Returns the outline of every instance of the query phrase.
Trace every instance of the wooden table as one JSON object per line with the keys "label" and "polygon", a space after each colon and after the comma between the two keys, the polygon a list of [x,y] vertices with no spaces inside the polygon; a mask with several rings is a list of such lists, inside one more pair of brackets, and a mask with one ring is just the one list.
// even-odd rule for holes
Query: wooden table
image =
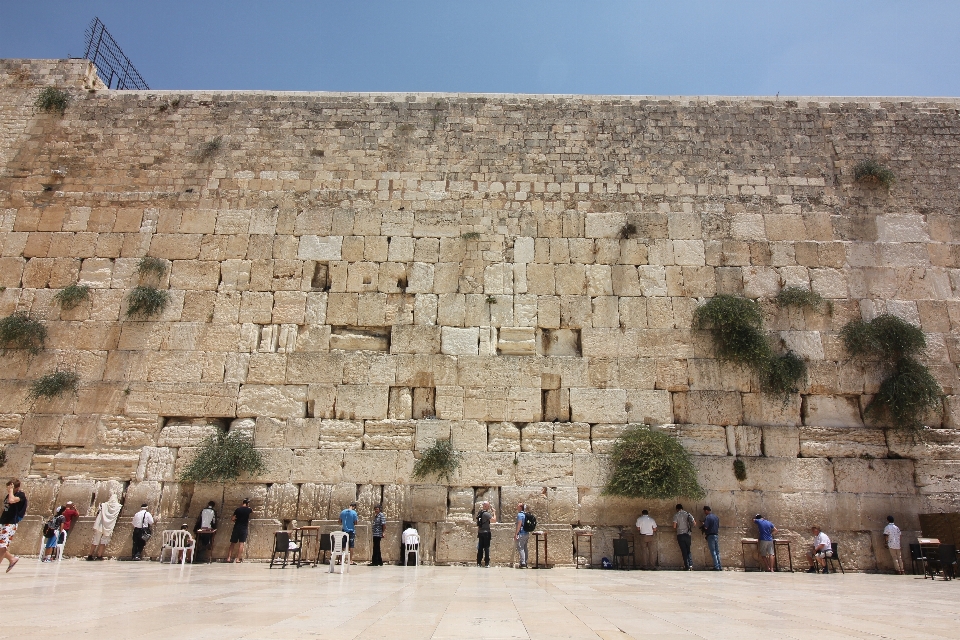
{"label": "wooden table", "polygon": [[[786,547],[789,560],[789,568],[790,572],[794,572],[792,560],[792,550],[790,541],[782,539],[774,539],[774,567],[776,571],[780,571],[779,562],[779,557],[777,551],[778,547]],[[753,546],[757,548],[757,555],[759,561],[759,541],[755,538],[744,538],[741,540],[742,554],[742,564],[745,571],[747,570],[745,561],[746,555],[746,546]],[[762,563],[757,569],[763,570]]]}
{"label": "wooden table", "polygon": [[580,558],[581,538],[586,538],[589,549],[589,554],[587,557],[585,566],[589,569],[592,565],[592,557],[593,553],[592,548],[592,539],[595,533],[588,531],[574,531],[575,553],[576,562],[575,567],[580,569],[581,565]]}
{"label": "wooden table", "polygon": [[920,547],[921,559],[921,563],[923,571],[924,579],[929,575],[935,582],[936,571],[939,564],[939,552],[940,540],[937,538],[918,538],[918,544]]}
{"label": "wooden table", "polygon": [[[548,562],[548,532],[544,530],[540,530],[532,532],[535,543],[535,563],[533,568],[540,569],[550,568]],[[542,541],[544,558],[542,565],[540,562],[540,557],[539,553]]]}

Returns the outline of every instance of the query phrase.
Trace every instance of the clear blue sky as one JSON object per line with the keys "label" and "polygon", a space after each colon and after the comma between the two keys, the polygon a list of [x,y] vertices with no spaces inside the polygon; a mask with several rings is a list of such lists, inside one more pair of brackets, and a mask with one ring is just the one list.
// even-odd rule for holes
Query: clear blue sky
{"label": "clear blue sky", "polygon": [[0,58],[58,58],[83,55],[85,27],[94,16],[100,16],[152,89],[221,89],[558,93],[673,95],[829,95],[960,96],[960,0],[803,0],[659,0],[433,1],[190,0],[134,1],[106,0],[0,0]]}

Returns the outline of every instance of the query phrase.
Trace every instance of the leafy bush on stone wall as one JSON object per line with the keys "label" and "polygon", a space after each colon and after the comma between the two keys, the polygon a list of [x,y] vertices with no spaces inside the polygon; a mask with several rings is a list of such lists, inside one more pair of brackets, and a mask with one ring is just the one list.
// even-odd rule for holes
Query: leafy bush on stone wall
{"label": "leafy bush on stone wall", "polygon": [[132,317],[139,316],[144,318],[148,318],[162,313],[169,301],[169,292],[148,286],[139,286],[132,290],[128,297],[127,317]]}
{"label": "leafy bush on stone wall", "polygon": [[180,480],[186,482],[217,482],[222,483],[236,480],[241,474],[246,473],[253,475],[265,472],[266,466],[261,454],[254,446],[253,439],[248,435],[237,432],[231,433],[223,429],[218,429],[217,433],[208,436],[199,447],[197,453],[180,475]]}
{"label": "leafy bush on stone wall", "polygon": [[832,313],[832,303],[826,300],[819,294],[807,288],[794,286],[782,288],[775,298],[777,305],[782,308],[789,307],[819,311],[826,308],[829,313]]}
{"label": "leafy bush on stone wall", "polygon": [[604,489],[604,494],[635,498],[658,499],[670,499],[680,497],[699,499],[704,497],[705,493],[698,481],[696,471],[688,453],[677,439],[664,432],[645,425],[631,425],[615,442],[611,456],[613,469]]}
{"label": "leafy bush on stone wall", "polygon": [[892,170],[884,166],[877,161],[872,159],[868,159],[859,162],[854,168],[854,177],[857,182],[877,184],[886,188],[888,188],[896,181],[896,177]]}
{"label": "leafy bush on stone wall", "polygon": [[47,330],[41,321],[27,312],[20,311],[0,320],[0,347],[4,351],[11,349],[23,349],[34,355],[39,354],[44,345],[47,334]]}
{"label": "leafy bush on stone wall", "polygon": [[943,393],[939,385],[927,368],[917,358],[924,353],[926,346],[924,333],[920,328],[893,315],[883,314],[868,322],[861,320],[850,321],[840,332],[846,349],[853,356],[877,361],[886,376],[865,412],[879,419],[888,418],[894,427],[907,429],[919,429],[922,425],[923,419],[928,412],[939,407]]}
{"label": "leafy bush on stone wall", "polygon": [[442,477],[449,480],[451,475],[459,468],[461,455],[453,446],[450,440],[436,440],[432,446],[421,453],[421,458],[414,463],[413,478],[420,480],[433,476],[438,480]]}
{"label": "leafy bush on stone wall", "polygon": [[32,382],[29,396],[31,400],[46,399],[51,399],[59,397],[68,392],[76,393],[79,387],[80,377],[75,371],[57,370],[56,372],[45,375]]}
{"label": "leafy bush on stone wall", "polygon": [[747,366],[755,372],[764,391],[785,399],[791,394],[798,392],[798,388],[806,373],[806,363],[791,351],[781,355],[774,354],[763,330],[762,310],[757,302],[743,297],[720,294],[697,309],[694,315],[694,328],[710,330],[716,355],[721,362],[731,362]]}
{"label": "leafy bush on stone wall", "polygon": [[54,301],[58,303],[63,310],[70,310],[75,308],[90,297],[90,287],[86,285],[81,285],[75,284],[67,287],[58,292],[54,297]]}
{"label": "leafy bush on stone wall", "polygon": [[53,87],[44,87],[38,96],[34,104],[39,110],[47,112],[56,112],[62,115],[65,111],[70,101],[69,94],[64,90]]}

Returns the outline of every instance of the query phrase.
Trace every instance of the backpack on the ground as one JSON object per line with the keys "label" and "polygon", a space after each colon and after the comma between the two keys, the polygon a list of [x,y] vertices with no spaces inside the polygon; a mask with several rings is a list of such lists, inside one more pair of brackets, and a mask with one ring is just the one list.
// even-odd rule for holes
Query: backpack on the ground
{"label": "backpack on the ground", "polygon": [[523,525],[523,531],[530,533],[536,529],[537,524],[537,520],[534,514],[526,512]]}

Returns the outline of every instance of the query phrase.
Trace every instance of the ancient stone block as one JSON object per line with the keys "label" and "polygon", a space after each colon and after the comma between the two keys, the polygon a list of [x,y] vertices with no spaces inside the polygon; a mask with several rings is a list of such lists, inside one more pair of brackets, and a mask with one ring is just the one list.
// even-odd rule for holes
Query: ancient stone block
{"label": "ancient stone block", "polygon": [[175,451],[166,447],[144,447],[141,451],[136,477],[138,481],[165,481],[169,482],[174,481]]}
{"label": "ancient stone block", "polygon": [[845,396],[819,396],[812,395],[803,397],[803,403],[801,411],[804,425],[827,427],[862,427],[863,423],[857,398]]}
{"label": "ancient stone block", "polygon": [[337,388],[335,411],[337,418],[350,420],[365,419],[385,419],[387,415],[389,392],[389,387],[385,385],[342,385]]}
{"label": "ancient stone block", "polygon": [[404,499],[404,509],[403,520],[418,522],[439,522],[445,520],[447,513],[447,490],[444,486],[432,485],[411,485],[406,487]]}
{"label": "ancient stone block", "polygon": [[343,453],[343,477],[346,482],[353,482],[359,484],[391,484],[398,481],[398,460],[397,451],[348,451]]}
{"label": "ancient stone block", "polygon": [[553,424],[553,451],[557,453],[590,453],[591,449],[590,442],[590,426],[588,423],[576,422],[557,422]]}
{"label": "ancient stone block", "polygon": [[799,455],[799,429],[795,427],[782,426],[784,427],[771,426],[762,428],[762,443],[763,455],[767,457],[779,457],[794,458]]}
{"label": "ancient stone block", "polygon": [[521,430],[521,451],[534,452],[540,452],[553,453],[553,423],[540,423],[530,423],[524,426]]}
{"label": "ancient stone block", "polygon": [[707,424],[714,424],[722,426],[742,424],[742,414],[741,397],[739,393],[716,391],[691,391],[684,393],[673,393],[674,413],[678,423]]}
{"label": "ancient stone block", "polygon": [[468,328],[448,327],[445,326],[441,328],[441,353],[449,355],[477,355],[479,352],[479,330],[475,327]]}
{"label": "ancient stone block", "polygon": [[387,420],[380,421],[369,420],[365,422],[363,440],[363,449],[411,450],[414,448],[414,442],[417,431],[417,421]]}
{"label": "ancient stone block", "polygon": [[799,431],[800,447],[800,454],[804,457],[827,457],[832,458],[870,456],[880,458],[885,458],[888,452],[885,435],[881,429],[848,428],[827,428],[801,427]]}
{"label": "ancient stone block", "polygon": [[241,386],[237,403],[237,415],[241,417],[269,416],[279,418],[299,418],[305,416],[306,406],[306,387],[302,385],[258,385],[249,384]]}
{"label": "ancient stone block", "polygon": [[483,423],[477,421],[467,420],[461,421],[454,421],[450,423],[451,441],[453,447],[459,451],[487,451],[487,426]]}
{"label": "ancient stone block", "polygon": [[575,388],[570,390],[571,417],[574,422],[603,423],[627,422],[627,412],[626,408],[627,396],[626,391],[621,389],[595,389]]}

